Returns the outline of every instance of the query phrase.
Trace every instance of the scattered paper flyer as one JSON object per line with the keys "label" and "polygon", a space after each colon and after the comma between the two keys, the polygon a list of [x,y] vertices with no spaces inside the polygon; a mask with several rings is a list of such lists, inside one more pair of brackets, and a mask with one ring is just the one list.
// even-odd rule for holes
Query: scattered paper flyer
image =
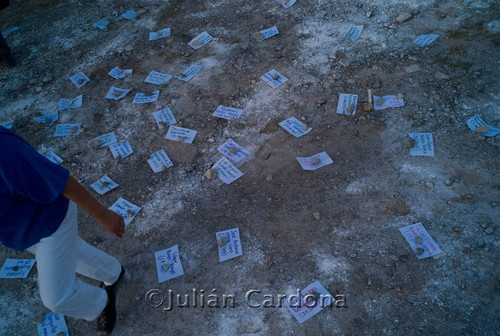
{"label": "scattered paper flyer", "polygon": [[[485,126],[482,128],[487,132],[479,133],[479,134],[483,136],[491,137],[496,135],[500,133],[500,128],[497,128],[492,126],[485,123],[479,115],[475,115],[475,116],[467,120],[467,124],[471,131],[475,132],[477,128],[481,126]],[[485,129],[487,128],[488,130]]]}
{"label": "scattered paper flyer", "polygon": [[299,137],[304,135],[308,133],[313,129],[308,127],[307,126],[307,125],[301,122],[297,119],[295,117],[291,117],[279,123],[280,126],[290,133],[296,137]]}
{"label": "scattered paper flyer", "polygon": [[109,209],[123,217],[125,222],[125,225],[128,225],[138,213],[141,209],[141,208],[126,200],[124,198],[120,197]]}
{"label": "scattered paper flyer", "polygon": [[240,118],[243,112],[243,110],[235,108],[228,107],[221,105],[220,104],[212,115],[214,115],[213,116],[229,120],[234,119],[232,118],[238,119]]}
{"label": "scattered paper flyer", "polygon": [[38,335],[41,336],[69,336],[69,332],[65,320],[64,315],[55,312],[51,312],[43,317],[42,322],[37,325]]}
{"label": "scattered paper flyer", "polygon": [[61,110],[78,108],[82,106],[82,103],[83,95],[79,95],[79,96],[73,99],[61,99],[59,105],[58,109]]}
{"label": "scattered paper flyer", "polygon": [[116,79],[123,79],[127,77],[132,75],[133,71],[132,69],[122,69],[118,67],[116,67],[114,68],[107,74]]}
{"label": "scattered paper flyer", "polygon": [[401,228],[399,230],[409,244],[412,250],[418,259],[422,259],[436,255],[442,252],[440,248],[430,236],[426,230],[423,226],[419,221],[418,223]]}
{"label": "scattered paper flyer", "polygon": [[125,18],[129,20],[136,21],[135,15],[135,11],[131,10],[128,11],[121,15]]}
{"label": "scattered paper flyer", "polygon": [[269,85],[273,88],[276,88],[281,85],[288,81],[288,80],[289,79],[282,75],[274,69],[272,69],[261,77],[262,81],[263,80]]}
{"label": "scattered paper flyer", "polygon": [[278,34],[279,34],[278,28],[275,26],[272,27],[264,30],[259,31],[259,32],[254,34],[253,37],[257,40],[255,41],[260,42],[264,40],[272,37]]}
{"label": "scattered paper flyer", "polygon": [[101,195],[102,195],[118,187],[119,185],[106,175],[104,175],[104,176],[95,182],[91,184],[91,186],[95,191]]}
{"label": "scattered paper flyer", "polygon": [[80,88],[90,81],[90,79],[82,72],[80,72],[68,78],[72,81],[72,83],[78,88]]}
{"label": "scattered paper flyer", "polygon": [[157,100],[159,96],[159,90],[158,90],[151,92],[151,94],[145,93],[136,93],[135,97],[134,98],[133,103],[137,104],[148,103],[157,101]]}
{"label": "scattered paper flyer", "polygon": [[40,117],[34,117],[34,120],[38,122],[47,124],[51,126],[52,125],[58,120],[59,116],[59,112],[57,111],[52,113],[44,115]]}
{"label": "scattered paper flyer", "polygon": [[98,145],[94,148],[96,149],[103,148],[112,144],[116,143],[117,141],[116,135],[114,131],[113,130],[112,132],[102,135],[88,141],[89,144],[93,144],[95,141]]}
{"label": "scattered paper flyer", "polygon": [[425,34],[420,36],[412,43],[418,46],[423,47],[427,46],[440,36],[436,34]]}
{"label": "scattered paper flyer", "polygon": [[186,82],[190,80],[191,79],[202,70],[203,66],[198,65],[194,64],[195,65],[191,65],[188,69],[183,72],[182,72],[180,76],[176,76],[176,78]]}
{"label": "scattered paper flyer", "polygon": [[52,151],[50,151],[43,156],[52,162],[58,165],[62,164],[63,162],[62,158],[60,158],[57,154]]}
{"label": "scattered paper flyer", "polygon": [[197,131],[185,128],[175,126],[171,125],[165,137],[165,139],[167,139],[182,142],[191,144],[196,136],[197,132]]}
{"label": "scattered paper flyer", "polygon": [[172,162],[166,153],[163,149],[160,150],[150,155],[149,159],[147,161],[154,173],[158,173],[167,169],[168,168],[173,166]]}
{"label": "scattered paper flyer", "polygon": [[409,137],[415,140],[415,144],[413,148],[410,149],[410,156],[434,156],[434,150],[432,133],[409,133]]}
{"label": "scattered paper flyer", "polygon": [[231,139],[228,139],[223,145],[218,148],[218,151],[227,157],[235,162],[238,162],[247,157],[250,153],[250,152],[241,146],[239,145]]}
{"label": "scattered paper flyer", "polygon": [[344,38],[348,39],[357,40],[360,36],[363,30],[364,26],[362,25],[350,25],[347,31],[343,37]]}
{"label": "scattered paper flyer", "polygon": [[78,135],[82,132],[81,123],[74,123],[72,124],[59,124],[56,126],[56,130],[53,136],[54,137],[67,136],[74,135]]}
{"label": "scattered paper flyer", "polygon": [[229,230],[217,232],[216,237],[218,248],[219,257],[219,261],[222,262],[242,255],[242,247],[238,228],[234,228]]}
{"label": "scattered paper flyer", "polygon": [[309,157],[296,157],[300,164],[304,170],[315,170],[322,167],[333,163],[332,159],[330,158],[326,152],[322,152]]}
{"label": "scattered paper flyer", "polygon": [[153,112],[153,116],[156,122],[159,129],[163,129],[164,127],[169,126],[176,123],[177,122],[170,108],[166,108],[159,111]]}
{"label": "scattered paper flyer", "polygon": [[235,167],[226,157],[223,157],[211,168],[216,170],[218,178],[222,180],[226,184],[230,184],[239,178],[244,175],[244,174]]}
{"label": "scattered paper flyer", "polygon": [[198,49],[207,44],[213,40],[213,38],[210,34],[205,31],[202,32],[202,33],[197,36],[187,44],[194,49]]}
{"label": "scattered paper flyer", "polygon": [[336,113],[339,114],[350,115],[354,115],[356,111],[356,108],[358,99],[358,95],[352,94],[344,94],[340,93],[339,99]]}
{"label": "scattered paper flyer", "polygon": [[149,40],[152,41],[157,40],[161,38],[165,38],[170,36],[171,34],[171,30],[170,28],[166,28],[155,32],[149,32]]}
{"label": "scattered paper flyer", "polygon": [[107,26],[109,22],[105,20],[100,20],[94,24],[93,23],[93,27],[97,28],[101,30],[106,30],[107,28]]}
{"label": "scattered paper flyer", "polygon": [[133,154],[134,152],[130,145],[128,141],[124,142],[117,142],[113,144],[109,145],[109,147],[111,151],[114,158],[115,159],[120,161],[129,156]]}
{"label": "scattered paper flyer", "polygon": [[374,94],[373,98],[373,102],[374,102],[373,106],[374,110],[380,110],[388,108],[395,108],[404,106],[404,100],[402,99],[396,98],[398,97],[394,95],[380,96],[375,96]]}
{"label": "scattered paper flyer", "polygon": [[116,87],[112,86],[108,92],[105,98],[108,99],[119,100],[126,96],[132,89],[123,89]]}
{"label": "scattered paper flyer", "polygon": [[285,302],[289,310],[299,323],[303,323],[304,322],[318,313],[324,308],[330,306],[335,302],[335,298],[323,287],[319,281],[316,281],[300,291],[300,295],[294,294],[289,296],[289,297]]}
{"label": "scattered paper flyer", "polygon": [[9,32],[5,33],[2,32],[1,35],[5,38],[6,38],[12,34],[13,33],[19,30],[20,28],[17,26],[16,26],[12,28],[11,29]]}
{"label": "scattered paper flyer", "polygon": [[14,120],[12,120],[2,123],[0,123],[0,126],[2,126],[9,130],[12,129],[14,122]]}
{"label": "scattered paper flyer", "polygon": [[34,265],[36,261],[35,259],[13,259],[7,258],[5,262],[0,270],[0,278],[12,278],[10,279],[19,278],[26,278]]}
{"label": "scattered paper flyer", "polygon": [[289,8],[296,3],[297,0],[275,0],[279,3],[284,7],[287,8]]}
{"label": "scattered paper flyer", "polygon": [[156,266],[157,266],[158,282],[161,283],[168,280],[175,278],[184,274],[184,271],[181,263],[179,254],[178,245],[175,245],[167,249],[161,251],[155,252]]}
{"label": "scattered paper flyer", "polygon": [[171,79],[174,76],[166,74],[165,74],[155,71],[151,71],[151,72],[145,80],[146,83],[155,84],[159,85],[168,83]]}

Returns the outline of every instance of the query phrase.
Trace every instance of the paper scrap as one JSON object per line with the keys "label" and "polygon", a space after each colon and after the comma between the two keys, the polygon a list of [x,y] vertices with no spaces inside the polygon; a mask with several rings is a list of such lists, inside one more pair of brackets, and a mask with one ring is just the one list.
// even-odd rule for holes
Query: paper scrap
{"label": "paper scrap", "polygon": [[272,27],[264,30],[259,31],[260,36],[259,34],[256,35],[262,38],[257,39],[257,42],[260,42],[264,40],[272,37],[278,34],[279,32],[277,27],[275,26]]}
{"label": "paper scrap", "polygon": [[59,112],[57,111],[55,112],[38,117],[34,117],[34,120],[38,122],[47,124],[51,126],[52,125],[58,120],[59,116]]}
{"label": "paper scrap", "polygon": [[128,11],[121,15],[125,18],[129,20],[136,21],[135,15],[135,11],[131,10]]}
{"label": "paper scrap", "polygon": [[235,108],[228,107],[221,105],[220,104],[212,115],[214,115],[213,116],[225,119],[230,120],[233,118],[238,119],[240,118],[243,112],[243,110]]}
{"label": "paper scrap", "polygon": [[64,99],[64,98],[60,100],[59,106],[58,108],[59,110],[72,109],[78,108],[82,106],[82,103],[83,95],[79,95],[79,96],[73,99]]}
{"label": "paper scrap", "polygon": [[0,278],[8,278],[12,279],[17,278],[26,278],[30,272],[36,261],[35,259],[13,259],[7,258],[0,270]]}
{"label": "paper scrap", "polygon": [[169,28],[164,28],[166,29],[162,29],[156,32],[149,32],[149,40],[152,41],[157,40],[161,38],[165,38],[170,36],[171,34],[171,29]]}
{"label": "paper scrap", "polygon": [[133,103],[137,104],[148,103],[157,101],[157,100],[159,96],[159,90],[158,90],[151,92],[151,94],[145,93],[136,93],[135,97],[134,98]]}
{"label": "paper scrap", "polygon": [[326,152],[321,152],[319,153],[314,155],[310,157],[296,157],[300,164],[304,170],[315,170],[327,165],[329,165],[333,163],[332,159],[330,158]]}
{"label": "paper scrap", "polygon": [[0,126],[2,126],[9,130],[12,129],[14,122],[14,120],[11,120],[6,122],[0,123]]}
{"label": "paper scrap", "polygon": [[72,81],[72,83],[78,88],[80,88],[90,81],[90,79],[82,72],[80,72],[68,78]]}
{"label": "paper scrap", "polygon": [[155,84],[159,84],[157,85],[164,84],[165,84],[169,82],[173,76],[171,75],[165,74],[155,71],[151,71],[151,72],[145,80],[146,83]]}
{"label": "paper scrap", "polygon": [[436,255],[443,252],[431,237],[423,226],[419,221],[418,223],[401,228],[399,230],[406,240],[410,246],[412,250],[418,259],[422,259]]}
{"label": "paper scrap", "polygon": [[415,144],[413,148],[410,149],[410,156],[434,156],[434,150],[432,133],[409,133],[409,137],[415,140]]}
{"label": "paper scrap", "polygon": [[105,97],[106,99],[119,100],[126,96],[132,89],[123,89],[116,87],[112,86]]}
{"label": "paper scrap", "polygon": [[[404,106],[404,100],[402,99],[398,99],[396,95],[378,96],[373,95],[373,106],[374,110],[380,110],[388,108],[395,108]],[[382,98],[381,102],[380,98]]]}
{"label": "paper scrap", "polygon": [[333,305],[336,299],[323,287],[319,281],[316,281],[300,291],[300,294],[296,294],[290,295],[288,299],[285,302],[286,306],[299,323],[303,323],[304,322],[318,313],[324,308]]}
{"label": "paper scrap", "polygon": [[121,197],[108,209],[118,214],[124,218],[125,225],[127,225],[131,222],[141,209],[140,207],[128,201]]}
{"label": "paper scrap", "polygon": [[168,168],[173,166],[172,162],[166,153],[163,149],[160,149],[160,150],[150,155],[149,159],[147,161],[154,173],[158,173],[167,169]]}
{"label": "paper scrap", "polygon": [[475,116],[467,120],[467,124],[470,129],[470,130],[474,132],[479,126],[484,126],[488,128],[488,131],[484,133],[479,133],[480,135],[490,137],[495,136],[500,133],[500,128],[497,128],[492,126],[485,123],[480,116],[476,114]]}
{"label": "paper scrap", "polygon": [[427,46],[440,36],[436,34],[424,34],[420,36],[417,39],[413,41],[413,45],[414,44],[418,46],[423,47]]}
{"label": "paper scrap", "polygon": [[37,325],[38,335],[41,336],[69,336],[69,332],[65,320],[64,315],[55,312],[51,312],[43,317],[42,322]]}
{"label": "paper scrap", "polygon": [[176,78],[186,82],[190,80],[191,79],[202,70],[203,66],[198,65],[194,64],[195,65],[191,65],[188,69],[183,72],[182,72],[180,76],[176,76]]}
{"label": "paper scrap", "polygon": [[358,95],[352,94],[344,94],[340,93],[339,99],[336,113],[339,114],[350,115],[354,115],[356,111],[356,108],[358,99]]}
{"label": "paper scrap", "polygon": [[118,155],[120,161],[129,156],[133,154],[134,152],[130,145],[128,141],[124,142],[117,142],[110,145],[109,146],[110,149],[114,158],[118,160]]}
{"label": "paper scrap", "polygon": [[263,80],[269,85],[273,88],[276,88],[281,85],[288,81],[288,80],[289,79],[282,75],[274,69],[272,69],[261,77],[262,81]]}
{"label": "paper scrap", "polygon": [[165,137],[165,139],[167,139],[182,142],[191,144],[193,141],[197,133],[197,131],[185,128],[175,126],[171,125]]}
{"label": "paper scrap", "polygon": [[360,36],[363,30],[364,26],[362,25],[350,25],[347,31],[343,37],[343,38],[348,39],[357,40]]}
{"label": "paper scrap", "polygon": [[239,145],[231,139],[229,139],[222,145],[218,148],[218,151],[227,157],[235,162],[238,162],[247,157],[250,153],[250,152],[241,146]]}
{"label": "paper scrap", "polygon": [[210,34],[205,31],[202,32],[202,33],[197,36],[187,44],[194,49],[198,49],[202,47],[207,44],[213,40],[213,38]]}
{"label": "paper scrap", "polygon": [[184,274],[184,271],[180,259],[178,245],[175,245],[167,249],[161,251],[155,252],[156,266],[157,266],[158,282],[161,283],[168,280],[175,278]]}
{"label": "paper scrap", "polygon": [[97,28],[101,30],[103,30],[107,29],[107,26],[109,22],[105,20],[99,20],[99,21],[93,24],[93,27]]}
{"label": "paper scrap", "polygon": [[118,67],[115,67],[107,74],[116,79],[123,79],[132,75],[133,71],[132,69],[122,69]]}
{"label": "paper scrap", "polygon": [[105,175],[98,180],[90,185],[95,191],[101,195],[102,195],[118,187],[119,185],[106,175]]}
{"label": "paper scrap", "polygon": [[159,111],[153,112],[153,116],[156,122],[159,129],[163,129],[164,127],[169,126],[176,123],[177,122],[170,108],[166,108]]}
{"label": "paper scrap", "polygon": [[52,151],[50,151],[43,156],[45,157],[52,162],[58,165],[62,164],[64,162],[57,154]]}
{"label": "paper scrap", "polygon": [[296,3],[297,0],[275,0],[279,3],[284,7],[287,8],[289,8]]}
{"label": "paper scrap", "polygon": [[226,157],[223,157],[211,168],[216,170],[218,178],[222,180],[226,184],[230,184],[239,178],[244,175],[241,171],[236,168]]}
{"label": "paper scrap", "polygon": [[242,255],[242,247],[238,228],[235,228],[224,231],[216,232],[216,238],[218,246],[219,260],[221,262],[237,257]]}
{"label": "paper scrap", "polygon": [[81,128],[82,123],[73,123],[71,124],[59,124],[56,126],[56,130],[53,136],[53,137],[68,136],[75,135],[79,135],[82,130],[82,126]]}
{"label": "paper scrap", "polygon": [[312,129],[294,117],[291,117],[279,123],[280,126],[290,133],[296,137],[300,137],[304,135],[309,133]]}
{"label": "paper scrap", "polygon": [[112,144],[116,143],[117,141],[116,135],[114,131],[111,132],[106,134],[104,134],[88,141],[89,144],[93,144],[91,143],[95,141],[100,141],[101,144],[99,146],[95,147],[96,149],[101,148],[103,148]]}

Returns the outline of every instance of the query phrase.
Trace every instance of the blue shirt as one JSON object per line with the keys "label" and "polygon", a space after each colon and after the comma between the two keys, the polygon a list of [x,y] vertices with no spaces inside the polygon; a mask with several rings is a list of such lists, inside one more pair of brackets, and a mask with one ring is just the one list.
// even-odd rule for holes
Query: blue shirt
{"label": "blue shirt", "polygon": [[19,250],[25,249],[37,243],[43,238],[48,237],[56,231],[62,222],[66,214],[69,202],[62,194],[65,187],[69,173],[66,169],[53,163],[40,154],[20,136],[0,126],[0,242],[6,246]]}

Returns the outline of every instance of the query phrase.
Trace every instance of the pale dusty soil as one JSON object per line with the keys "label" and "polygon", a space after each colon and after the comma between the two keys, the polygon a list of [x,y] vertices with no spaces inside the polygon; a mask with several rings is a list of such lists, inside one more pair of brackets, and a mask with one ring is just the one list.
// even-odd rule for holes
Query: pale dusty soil
{"label": "pale dusty soil", "polygon": [[[119,290],[117,335],[331,335],[499,335],[498,237],[500,217],[499,139],[474,135],[464,122],[477,113],[492,126],[500,127],[499,57],[499,10],[495,1],[299,1],[287,10],[274,1],[206,1],[178,0],[159,4],[153,1],[65,2],[18,0],[0,14],[0,28],[5,32],[18,25],[20,30],[7,37],[19,65],[12,69],[0,64],[0,122],[15,119],[13,130],[29,140],[43,155],[51,149],[66,161],[62,164],[87,187],[106,173],[121,186],[103,196],[92,193],[108,207],[120,196],[143,208],[121,241],[102,231],[90,216],[80,211],[80,233],[86,240],[119,258],[129,273]],[[34,335],[38,317],[48,312],[39,299],[36,269],[26,279],[0,280],[0,333],[8,335]],[[269,294],[290,294],[318,279],[333,294],[345,294],[348,308],[329,308],[300,325],[286,308],[250,308],[244,303],[245,292],[253,288]],[[236,294],[237,308],[175,308],[170,313],[147,306],[143,296],[151,288],[185,294],[194,289]],[[253,153],[239,166],[245,175],[231,185],[203,179],[203,173],[221,157],[216,148],[230,137]],[[157,88],[142,81],[153,70],[176,75],[195,62],[205,67],[191,82],[172,81],[162,86],[159,101],[150,104],[132,105],[133,94]],[[83,122],[84,132],[76,137],[51,138],[55,128],[36,123],[31,118],[55,111],[60,98],[70,98],[84,95],[82,108],[61,112],[59,123]],[[421,221],[444,253],[418,261],[397,228]],[[155,124],[151,113],[170,106],[181,126],[198,130],[193,145],[168,141]],[[185,275],[158,285],[153,253],[178,244]],[[243,256],[219,264],[214,232],[236,227],[242,232]],[[92,151],[86,141],[112,130],[136,152],[118,164],[107,149]],[[411,157],[402,142],[409,132],[432,132],[434,139],[435,157]],[[372,112],[362,110],[370,87],[376,95],[404,94],[405,107]],[[303,171],[294,158],[326,151],[335,163],[312,172]],[[353,117],[335,114],[339,93],[358,93],[361,103]],[[277,123],[291,116],[304,120],[314,131],[298,139],[285,132]],[[144,159],[163,147],[175,165],[164,172],[154,175]],[[219,104],[244,109],[240,121],[227,121],[210,116]],[[66,318],[71,335],[94,335],[95,323]],[[291,80],[274,90],[259,78],[273,67]],[[192,50],[186,43],[206,29],[216,39],[199,50]],[[115,102],[103,98],[111,85],[135,89],[125,99]],[[250,34],[277,24],[281,34],[258,44]],[[427,32],[441,35],[427,49],[410,44],[416,37]],[[115,66],[134,69],[133,76],[123,82],[106,75]],[[341,39],[349,24],[365,25],[359,41]],[[81,70],[92,80],[79,90],[67,78]],[[170,26],[172,37],[148,42],[147,33]],[[1,248],[1,259],[30,257],[29,253]],[[120,15],[131,8],[141,13],[137,22],[123,20]],[[111,21],[108,31],[99,31],[91,25],[102,18]],[[402,11],[413,13],[413,19],[399,25],[393,22]],[[313,212],[320,212],[320,220],[313,219]]]}

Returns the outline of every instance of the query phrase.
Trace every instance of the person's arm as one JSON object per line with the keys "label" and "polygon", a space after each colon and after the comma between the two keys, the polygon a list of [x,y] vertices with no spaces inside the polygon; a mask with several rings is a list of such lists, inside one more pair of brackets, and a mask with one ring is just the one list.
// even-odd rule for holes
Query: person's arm
{"label": "person's arm", "polygon": [[68,176],[66,185],[62,193],[63,195],[77,204],[93,217],[97,220],[98,224],[105,230],[121,238],[125,230],[125,225],[124,220],[121,216],[105,207],[100,203],[79,183],[70,176]]}

